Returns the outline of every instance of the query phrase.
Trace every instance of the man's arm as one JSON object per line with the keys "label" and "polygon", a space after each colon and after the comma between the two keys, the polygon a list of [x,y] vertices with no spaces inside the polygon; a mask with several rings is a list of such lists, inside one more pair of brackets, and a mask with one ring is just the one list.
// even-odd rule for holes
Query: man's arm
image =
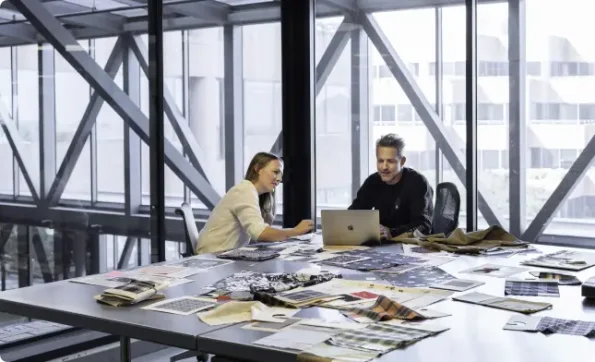
{"label": "man's arm", "polygon": [[368,210],[373,208],[373,199],[372,194],[373,190],[371,189],[370,182],[368,177],[364,182],[358,191],[356,197],[348,208],[350,210]]}
{"label": "man's arm", "polygon": [[416,230],[424,234],[430,234],[433,214],[433,191],[431,187],[425,179],[421,180],[415,180],[416,184],[412,185],[412,189],[410,212],[410,222],[405,225],[390,229],[391,236],[395,237],[404,233]]}

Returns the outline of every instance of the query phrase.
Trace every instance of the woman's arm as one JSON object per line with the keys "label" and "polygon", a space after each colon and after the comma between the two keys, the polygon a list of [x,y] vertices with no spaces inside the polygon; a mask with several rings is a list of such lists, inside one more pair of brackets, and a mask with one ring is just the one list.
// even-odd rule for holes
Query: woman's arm
{"label": "woman's arm", "polygon": [[278,228],[267,226],[260,234],[257,239],[258,241],[273,242],[283,241],[295,236],[302,235],[294,228]]}

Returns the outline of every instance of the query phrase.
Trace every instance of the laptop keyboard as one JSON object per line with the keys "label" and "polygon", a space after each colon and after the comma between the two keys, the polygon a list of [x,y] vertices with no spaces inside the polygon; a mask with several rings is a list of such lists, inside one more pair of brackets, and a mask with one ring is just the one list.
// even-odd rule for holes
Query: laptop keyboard
{"label": "laptop keyboard", "polygon": [[56,323],[44,321],[35,321],[19,324],[15,324],[0,328],[0,347],[36,337],[42,336],[70,329],[74,328],[73,327]]}

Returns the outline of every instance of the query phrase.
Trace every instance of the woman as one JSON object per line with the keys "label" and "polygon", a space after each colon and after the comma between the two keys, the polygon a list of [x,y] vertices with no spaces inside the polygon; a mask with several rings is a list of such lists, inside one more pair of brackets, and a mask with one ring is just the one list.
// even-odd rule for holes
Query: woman
{"label": "woman", "polygon": [[254,156],[249,166],[243,181],[229,190],[223,197],[213,210],[205,226],[200,232],[197,247],[197,254],[217,252],[228,250],[245,246],[250,240],[267,241],[271,242],[282,241],[292,237],[308,233],[312,228],[312,220],[303,220],[296,227],[289,229],[276,228],[271,226],[275,215],[275,201],[274,194],[276,186],[281,182],[283,170],[282,160],[276,155],[265,152],[260,152]]}

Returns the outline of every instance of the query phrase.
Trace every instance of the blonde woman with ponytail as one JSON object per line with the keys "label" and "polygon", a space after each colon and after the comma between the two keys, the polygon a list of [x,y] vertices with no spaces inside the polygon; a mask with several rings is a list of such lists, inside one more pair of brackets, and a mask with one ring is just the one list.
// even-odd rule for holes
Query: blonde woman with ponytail
{"label": "blonde woman with ponytail", "polygon": [[276,242],[308,233],[312,230],[313,224],[311,220],[303,220],[296,227],[288,229],[277,228],[271,226],[275,216],[275,189],[281,183],[283,171],[283,163],[280,157],[268,152],[260,152],[255,155],[249,165],[244,180],[229,190],[223,197],[213,210],[205,226],[200,233],[197,248],[197,254],[218,252],[238,248],[244,246],[250,242],[250,240]]}

